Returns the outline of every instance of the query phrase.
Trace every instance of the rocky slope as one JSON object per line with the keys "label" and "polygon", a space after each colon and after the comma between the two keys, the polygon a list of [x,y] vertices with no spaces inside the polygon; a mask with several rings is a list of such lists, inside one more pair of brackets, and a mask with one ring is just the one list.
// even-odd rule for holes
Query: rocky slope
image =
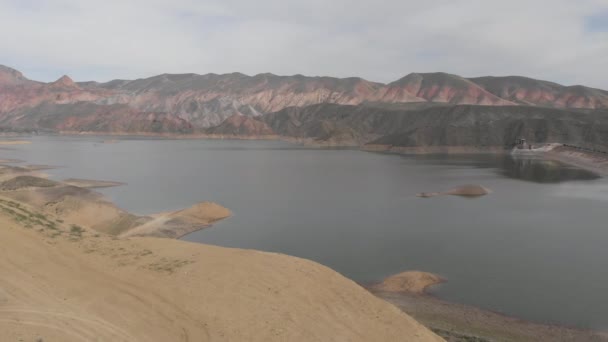
{"label": "rocky slope", "polygon": [[581,86],[571,86],[567,87],[552,82],[544,81],[523,77],[512,76],[510,77],[488,77],[472,78],[470,80],[489,92],[499,97],[518,104],[562,108],[608,108],[608,91]]}
{"label": "rocky slope", "polygon": [[510,148],[519,137],[534,143],[557,142],[608,150],[608,116],[605,111],[583,112],[524,106],[474,106],[470,105],[433,107],[420,109],[404,109],[373,106],[348,106],[329,104],[322,104],[302,108],[292,107],[260,118],[278,134],[320,144],[336,145],[337,140],[342,145],[364,145],[370,149],[383,150],[399,148],[410,148],[410,152],[440,152],[444,148],[463,148],[460,152]]}
{"label": "rocky slope", "polygon": [[[388,89],[399,89],[408,93],[415,95],[417,99],[422,99],[428,102],[433,102],[455,104],[499,105],[513,105],[513,102],[503,99],[487,91],[473,82],[459,76],[445,73],[428,73],[424,74],[412,73],[399,80],[387,85]],[[383,99],[383,102],[407,102],[405,101],[385,101],[389,99]]]}
{"label": "rocky slope", "polygon": [[44,103],[57,104],[63,104],[74,103],[82,101],[92,102],[109,95],[108,91],[100,88],[90,89],[83,89],[71,80],[68,76],[64,76],[54,82],[48,83],[44,83],[32,81],[26,78],[19,72],[8,67],[0,66],[0,114],[5,115],[14,111],[33,108]]}
{"label": "rocky slope", "polygon": [[236,114],[223,121],[220,125],[207,129],[206,133],[211,135],[230,136],[256,136],[258,137],[271,136],[276,134],[267,124],[260,120],[242,115]]}
{"label": "rocky slope", "polygon": [[[3,131],[21,129],[63,131],[83,131],[125,133],[205,133],[208,128],[219,126],[212,134],[224,134],[230,132],[241,135],[246,133],[267,135],[273,133],[253,121],[243,119],[238,116],[258,117],[292,107],[305,107],[319,104],[372,105],[385,108],[410,109],[435,108],[458,105],[511,106],[522,105],[565,109],[570,108],[599,109],[608,107],[608,92],[581,86],[566,87],[554,83],[518,77],[486,77],[469,79],[446,73],[415,73],[388,84],[372,82],[359,78],[308,77],[300,75],[284,76],[265,74],[250,76],[238,73],[220,75],[214,74],[166,74],[138,80],[116,80],[105,83],[91,82],[74,83],[67,75],[50,84],[29,80],[18,71],[0,65],[0,127]],[[326,122],[320,125],[319,130],[332,131],[338,129]],[[350,128],[339,132],[343,138],[357,134]]]}

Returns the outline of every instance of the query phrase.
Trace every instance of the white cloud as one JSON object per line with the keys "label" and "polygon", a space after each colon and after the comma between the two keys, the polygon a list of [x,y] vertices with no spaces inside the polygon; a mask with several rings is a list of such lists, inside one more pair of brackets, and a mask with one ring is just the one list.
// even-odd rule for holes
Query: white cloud
{"label": "white cloud", "polygon": [[571,84],[584,84],[608,89],[608,58],[608,32],[586,30],[585,18],[608,11],[607,0],[525,0],[499,1],[465,0],[457,1],[435,0],[420,1],[392,0],[366,1],[326,0],[290,1],[268,0],[217,0],[207,1],[185,0],[108,0],[102,1],[62,0],[0,0],[0,63],[18,68],[31,77],[49,80],[67,72],[79,80],[143,77],[165,72],[220,73],[238,71],[250,74],[262,73],[350,76],[358,76],[377,81],[392,81],[412,71],[445,71],[468,76],[517,74]]}

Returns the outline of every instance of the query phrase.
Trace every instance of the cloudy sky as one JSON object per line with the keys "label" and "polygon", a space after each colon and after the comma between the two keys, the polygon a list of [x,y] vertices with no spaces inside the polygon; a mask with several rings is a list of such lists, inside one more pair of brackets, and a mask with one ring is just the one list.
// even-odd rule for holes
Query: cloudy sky
{"label": "cloudy sky", "polygon": [[0,0],[0,63],[18,69],[32,79],[51,81],[66,73],[78,81],[145,77],[161,73],[224,73],[238,71],[248,74],[267,72],[284,75],[299,74],[345,77],[357,75],[374,81],[389,82],[412,72],[444,71],[465,76],[496,75],[522,75],[569,84],[582,84],[608,89],[608,0],[427,0],[423,1],[397,0],[208,0]]}

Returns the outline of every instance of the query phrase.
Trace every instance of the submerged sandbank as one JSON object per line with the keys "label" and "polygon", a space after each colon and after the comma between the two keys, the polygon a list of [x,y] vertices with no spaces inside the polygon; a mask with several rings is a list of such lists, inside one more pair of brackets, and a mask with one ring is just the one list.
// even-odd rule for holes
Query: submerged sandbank
{"label": "submerged sandbank", "polygon": [[64,179],[63,182],[69,185],[86,188],[100,188],[113,187],[125,185],[125,183],[112,181],[96,180],[85,179],[75,178]]}
{"label": "submerged sandbank", "polygon": [[491,193],[491,190],[487,188],[480,185],[466,185],[458,187],[442,192],[426,192],[418,193],[417,196],[425,198],[438,196],[445,195],[449,195],[465,197],[478,197],[487,195]]}

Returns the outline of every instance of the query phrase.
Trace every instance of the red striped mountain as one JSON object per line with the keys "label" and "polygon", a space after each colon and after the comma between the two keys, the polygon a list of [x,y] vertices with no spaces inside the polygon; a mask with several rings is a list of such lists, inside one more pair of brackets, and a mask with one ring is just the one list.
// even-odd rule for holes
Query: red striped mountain
{"label": "red striped mountain", "polygon": [[[0,66],[0,126],[4,129],[39,129],[58,130],[62,129],[102,131],[110,126],[113,132],[131,132],[134,128],[159,132],[202,132],[236,115],[255,117],[289,108],[329,103],[345,105],[376,104],[402,106],[473,105],[499,106],[508,105],[528,105],[559,108],[608,108],[608,92],[581,86],[566,87],[554,83],[518,77],[486,77],[469,79],[446,73],[415,73],[388,84],[372,82],[359,78],[308,77],[300,75],[284,76],[265,74],[250,76],[238,73],[220,75],[214,74],[167,74],[135,80],[116,80],[104,83],[92,82],[74,83],[67,75],[52,83],[31,81],[14,69]],[[248,122],[228,121],[225,129],[250,129],[254,132],[265,130]]]}
{"label": "red striped mountain", "polygon": [[608,108],[608,91],[578,85],[574,86],[564,86],[551,82],[516,76],[511,76],[507,77],[487,77],[471,78],[470,80],[489,92],[504,99],[520,104],[548,107],[563,108]]}
{"label": "red striped mountain", "polygon": [[83,89],[71,80],[68,76],[64,76],[52,83],[46,83],[29,80],[16,70],[0,65],[0,115],[6,115],[14,111],[35,107],[45,103],[61,104],[81,102],[82,101],[90,102],[97,101],[109,95],[109,91],[102,89]]}
{"label": "red striped mountain", "polygon": [[[386,86],[387,89],[395,90],[410,94],[423,101],[439,103],[460,104],[489,105],[514,105],[509,101],[501,98],[487,91],[473,82],[460,76],[444,73],[412,73],[397,81],[391,83]],[[391,101],[388,99],[382,102],[406,102],[404,101]]]}

